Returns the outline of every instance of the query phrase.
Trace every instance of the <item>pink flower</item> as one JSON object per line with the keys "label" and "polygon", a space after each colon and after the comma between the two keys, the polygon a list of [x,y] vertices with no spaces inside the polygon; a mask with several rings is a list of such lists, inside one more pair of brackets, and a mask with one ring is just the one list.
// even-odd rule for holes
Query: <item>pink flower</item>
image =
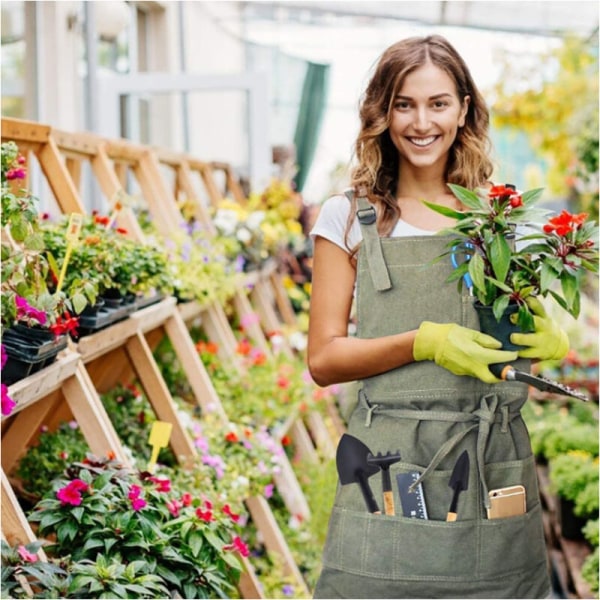
{"label": "pink flower", "polygon": [[162,492],[169,492],[171,489],[171,483],[169,479],[165,479],[157,477],[150,477],[149,480],[156,484],[157,491]]}
{"label": "pink flower", "polygon": [[248,547],[238,535],[233,539],[231,544],[223,546],[223,550],[230,551],[236,551],[240,553],[244,557],[248,557],[250,553]]}
{"label": "pink flower", "polygon": [[36,320],[41,325],[45,325],[47,318],[46,313],[31,306],[26,299],[20,296],[16,296],[15,301],[17,312],[17,320],[21,320],[29,318]]}
{"label": "pink flower", "polygon": [[20,179],[24,179],[26,176],[26,172],[24,168],[10,168],[6,173],[6,178],[9,180]]}
{"label": "pink flower", "polygon": [[17,551],[20,556],[25,562],[29,562],[33,563],[38,561],[38,555],[27,550],[27,548],[23,545],[18,545]]}
{"label": "pink flower", "polygon": [[264,495],[267,499],[272,497],[273,495],[274,485],[272,484],[266,484],[264,488]]}
{"label": "pink flower", "polygon": [[57,497],[63,506],[68,505],[77,506],[81,505],[82,499],[81,493],[88,490],[89,488],[88,484],[79,479],[74,479],[66,486],[58,490],[56,494]]}
{"label": "pink flower", "polygon": [[133,484],[132,486],[131,484],[128,494],[128,499],[133,500],[137,499],[141,496],[142,489],[139,485]]}
{"label": "pink flower", "polygon": [[179,511],[181,507],[181,503],[178,500],[174,499],[171,501],[167,501],[166,504],[167,507],[172,516],[176,517],[179,516]]}
{"label": "pink flower", "polygon": [[147,502],[142,498],[133,498],[135,499],[131,499],[131,504],[134,511],[138,511],[144,508],[147,504]]}
{"label": "pink flower", "polygon": [[1,387],[1,412],[3,416],[7,416],[11,414],[15,407],[16,403],[8,394],[8,386],[2,382]]}

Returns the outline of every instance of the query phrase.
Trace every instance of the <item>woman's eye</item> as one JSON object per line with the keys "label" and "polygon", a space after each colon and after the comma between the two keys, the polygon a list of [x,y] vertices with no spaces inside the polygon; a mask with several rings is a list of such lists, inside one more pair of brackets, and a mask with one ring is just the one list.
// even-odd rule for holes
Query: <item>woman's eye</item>
{"label": "woman's eye", "polygon": [[397,110],[407,110],[410,106],[408,102],[404,101],[400,101],[395,103],[394,108]]}
{"label": "woman's eye", "polygon": [[438,100],[434,102],[434,107],[437,108],[444,108],[448,106],[448,102],[443,100]]}

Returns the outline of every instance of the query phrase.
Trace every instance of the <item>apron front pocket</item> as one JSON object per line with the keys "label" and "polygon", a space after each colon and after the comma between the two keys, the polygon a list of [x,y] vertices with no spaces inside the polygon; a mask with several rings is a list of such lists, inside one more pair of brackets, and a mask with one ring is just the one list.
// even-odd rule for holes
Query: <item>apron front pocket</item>
{"label": "apron front pocket", "polygon": [[477,548],[477,528],[474,521],[448,523],[444,522],[374,514],[334,507],[331,517],[329,535],[325,546],[324,563],[327,567],[370,577],[388,579],[439,580],[456,581],[470,577],[477,571],[478,565],[473,563],[473,553],[456,551],[462,544],[469,548]]}

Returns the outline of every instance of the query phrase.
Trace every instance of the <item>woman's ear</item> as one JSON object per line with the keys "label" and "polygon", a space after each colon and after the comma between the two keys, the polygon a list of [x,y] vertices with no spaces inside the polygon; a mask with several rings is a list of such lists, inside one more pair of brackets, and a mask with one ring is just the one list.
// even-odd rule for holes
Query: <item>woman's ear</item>
{"label": "woman's ear", "polygon": [[458,121],[458,125],[459,127],[463,127],[465,125],[466,117],[468,110],[468,109],[470,102],[470,96],[466,95],[463,100],[461,109]]}

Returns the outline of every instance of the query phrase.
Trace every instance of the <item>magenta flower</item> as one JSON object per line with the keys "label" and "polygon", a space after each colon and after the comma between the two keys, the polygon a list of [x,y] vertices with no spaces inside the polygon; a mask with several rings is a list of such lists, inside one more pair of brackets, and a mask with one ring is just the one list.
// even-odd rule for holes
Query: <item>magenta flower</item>
{"label": "magenta flower", "polygon": [[19,545],[17,549],[18,554],[19,554],[23,561],[33,563],[38,561],[38,555],[29,551],[24,545]]}
{"label": "magenta flower", "polygon": [[228,551],[236,551],[240,553],[244,557],[248,557],[250,553],[248,547],[238,535],[232,541],[232,543],[227,545],[223,546],[223,550]]}
{"label": "magenta flower", "polygon": [[169,511],[173,517],[178,517],[179,515],[179,511],[181,507],[181,503],[178,500],[174,499],[172,501],[168,501],[167,500],[166,505]]}
{"label": "magenta flower", "polygon": [[145,507],[148,503],[141,497],[142,489],[139,485],[134,484],[130,486],[128,494],[128,498],[131,502],[132,507],[134,511],[138,511]]}
{"label": "magenta flower", "polygon": [[63,506],[68,505],[77,506],[81,505],[82,501],[81,493],[88,490],[89,488],[88,484],[79,479],[74,479],[66,486],[59,489],[56,493],[57,498],[60,500]]}
{"label": "magenta flower", "polygon": [[8,386],[2,382],[1,387],[1,412],[3,416],[7,416],[11,414],[15,407],[16,403],[8,394]]}
{"label": "magenta flower", "polygon": [[139,511],[145,507],[146,505],[147,507],[147,502],[142,498],[133,498],[135,499],[131,499],[131,503],[133,511]]}
{"label": "magenta flower", "polygon": [[192,495],[188,492],[186,492],[182,494],[181,503],[182,501],[183,506],[187,506],[191,505],[193,499]]}
{"label": "magenta flower", "polygon": [[229,504],[225,504],[222,509],[223,513],[229,516],[233,522],[237,523],[240,519],[240,515],[232,512],[230,507]]}
{"label": "magenta flower", "polygon": [[44,311],[37,309],[29,304],[26,299],[20,296],[16,296],[15,301],[17,312],[17,320],[34,319],[41,325],[46,324],[47,316]]}
{"label": "magenta flower", "polygon": [[156,484],[156,488],[158,492],[169,492],[171,489],[171,483],[169,479],[156,477],[150,477],[149,480]]}

